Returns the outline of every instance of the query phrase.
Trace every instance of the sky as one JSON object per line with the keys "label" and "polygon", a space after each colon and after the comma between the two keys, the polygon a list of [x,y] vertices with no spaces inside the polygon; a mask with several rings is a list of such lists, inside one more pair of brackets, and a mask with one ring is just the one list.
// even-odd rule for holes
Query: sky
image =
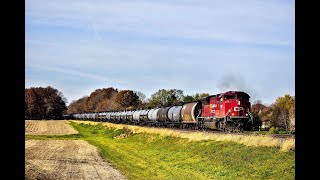
{"label": "sky", "polygon": [[251,96],[250,101],[260,100],[266,104],[271,104],[279,97],[286,94],[295,95],[295,2],[290,0],[222,0],[165,0],[161,1],[151,0],[79,0],[75,1],[67,0],[54,0],[50,1],[36,0],[26,0],[25,19],[25,88],[51,86],[61,91],[67,99],[68,103],[88,95],[96,89],[101,88],[113,87],[122,90],[128,89],[144,93],[147,98],[160,89],[182,89],[185,96],[197,93],[216,94],[230,90],[245,91]]}

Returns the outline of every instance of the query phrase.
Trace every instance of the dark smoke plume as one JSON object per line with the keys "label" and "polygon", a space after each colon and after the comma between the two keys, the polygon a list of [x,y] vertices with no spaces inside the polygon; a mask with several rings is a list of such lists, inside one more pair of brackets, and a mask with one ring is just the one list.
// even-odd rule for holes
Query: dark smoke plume
{"label": "dark smoke plume", "polygon": [[242,75],[238,74],[230,73],[226,73],[228,74],[224,74],[220,79],[217,84],[218,89],[222,92],[229,91],[243,91],[249,94],[251,98],[250,99],[251,103],[252,101],[257,99],[257,93],[251,88],[249,86],[245,79],[244,79]]}

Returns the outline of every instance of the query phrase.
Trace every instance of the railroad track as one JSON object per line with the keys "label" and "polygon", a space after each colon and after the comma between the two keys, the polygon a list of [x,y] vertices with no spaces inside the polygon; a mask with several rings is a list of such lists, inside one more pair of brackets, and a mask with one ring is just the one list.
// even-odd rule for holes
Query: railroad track
{"label": "railroad track", "polygon": [[273,134],[269,136],[273,136],[279,138],[295,138],[295,135],[293,134]]}
{"label": "railroad track", "polygon": [[192,131],[197,132],[204,132],[211,133],[222,134],[226,134],[243,135],[254,135],[258,136],[261,135],[269,136],[277,138],[295,138],[295,135],[293,134],[257,134],[252,132],[256,132],[257,131],[252,131],[236,132],[226,132],[215,130],[199,130],[191,129],[187,129],[171,128],[177,130],[184,132],[188,132]]}
{"label": "railroad track", "polygon": [[[183,132],[188,132],[192,131],[195,132],[204,132],[211,133],[226,134],[243,135],[255,135],[257,136],[262,135],[269,136],[277,138],[285,139],[286,138],[295,138],[295,135],[293,134],[263,134],[253,133],[258,131],[252,131],[234,132],[226,132],[217,130],[205,129],[181,129],[177,127],[170,127],[172,128],[164,127],[160,126],[160,127],[144,125],[137,125],[137,126],[153,128],[164,128],[168,129],[177,130]],[[108,122],[113,124],[130,125],[136,125],[134,124],[128,124],[118,123]],[[92,121],[95,122],[106,122],[104,121]]]}

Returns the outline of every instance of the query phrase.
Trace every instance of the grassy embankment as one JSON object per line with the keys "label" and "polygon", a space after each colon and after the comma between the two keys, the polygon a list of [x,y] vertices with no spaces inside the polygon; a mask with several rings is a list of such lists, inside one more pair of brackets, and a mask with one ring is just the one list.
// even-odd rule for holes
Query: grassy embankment
{"label": "grassy embankment", "polygon": [[295,150],[295,138],[279,139],[267,134],[251,134],[251,135],[231,133],[227,134],[203,132],[199,131],[183,131],[174,129],[166,128],[160,128],[146,127],[133,125],[115,124],[106,122],[100,123],[102,122],[84,121],[71,121],[74,122],[95,125],[100,124],[112,128],[118,129],[122,129],[125,127],[131,129],[135,133],[159,134],[162,136],[169,136],[176,137],[185,138],[191,141],[199,141],[208,140],[223,141],[234,142],[242,144],[248,146],[259,146],[274,147],[278,147],[281,151],[286,152],[290,150]]}
{"label": "grassy embankment", "polygon": [[117,129],[113,127],[106,127],[100,124],[93,125],[71,122],[71,125],[80,133],[76,135],[52,136],[33,136],[27,135],[26,138],[39,139],[81,139],[86,140],[90,143],[99,148],[103,157],[110,162],[130,179],[294,179],[295,168],[295,164],[294,160],[295,156],[294,151],[283,152],[279,150],[279,147],[249,146],[233,142],[212,140],[197,140],[191,141],[187,138],[176,137],[172,136],[164,136],[160,134],[140,133],[134,133],[129,129]]}

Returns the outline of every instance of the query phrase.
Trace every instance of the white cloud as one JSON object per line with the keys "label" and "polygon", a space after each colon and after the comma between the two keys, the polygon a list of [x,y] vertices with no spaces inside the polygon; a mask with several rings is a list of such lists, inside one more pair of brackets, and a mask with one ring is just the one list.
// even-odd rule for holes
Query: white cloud
{"label": "white cloud", "polygon": [[85,78],[90,79],[98,80],[104,82],[111,82],[119,84],[125,84],[126,82],[121,80],[117,80],[108,78],[106,76],[98,75],[95,73],[82,72],[77,70],[73,70],[69,68],[65,68],[50,66],[39,65],[31,64],[26,64],[27,68],[35,68],[47,71],[52,71],[58,73],[62,73],[68,75]]}
{"label": "white cloud", "polygon": [[97,32],[111,31],[120,32],[127,32],[162,37],[172,37],[205,40],[222,41],[238,43],[243,43],[280,46],[294,46],[294,33],[286,31],[294,27],[294,4],[290,3],[286,4],[278,1],[227,1],[206,1],[202,3],[197,1],[189,1],[189,3],[183,4],[154,1],[140,1],[136,2],[126,1],[71,1],[52,1],[48,2],[40,1],[33,1],[29,0],[26,4],[26,10],[27,22],[41,25],[70,27],[90,30],[98,37]]}

